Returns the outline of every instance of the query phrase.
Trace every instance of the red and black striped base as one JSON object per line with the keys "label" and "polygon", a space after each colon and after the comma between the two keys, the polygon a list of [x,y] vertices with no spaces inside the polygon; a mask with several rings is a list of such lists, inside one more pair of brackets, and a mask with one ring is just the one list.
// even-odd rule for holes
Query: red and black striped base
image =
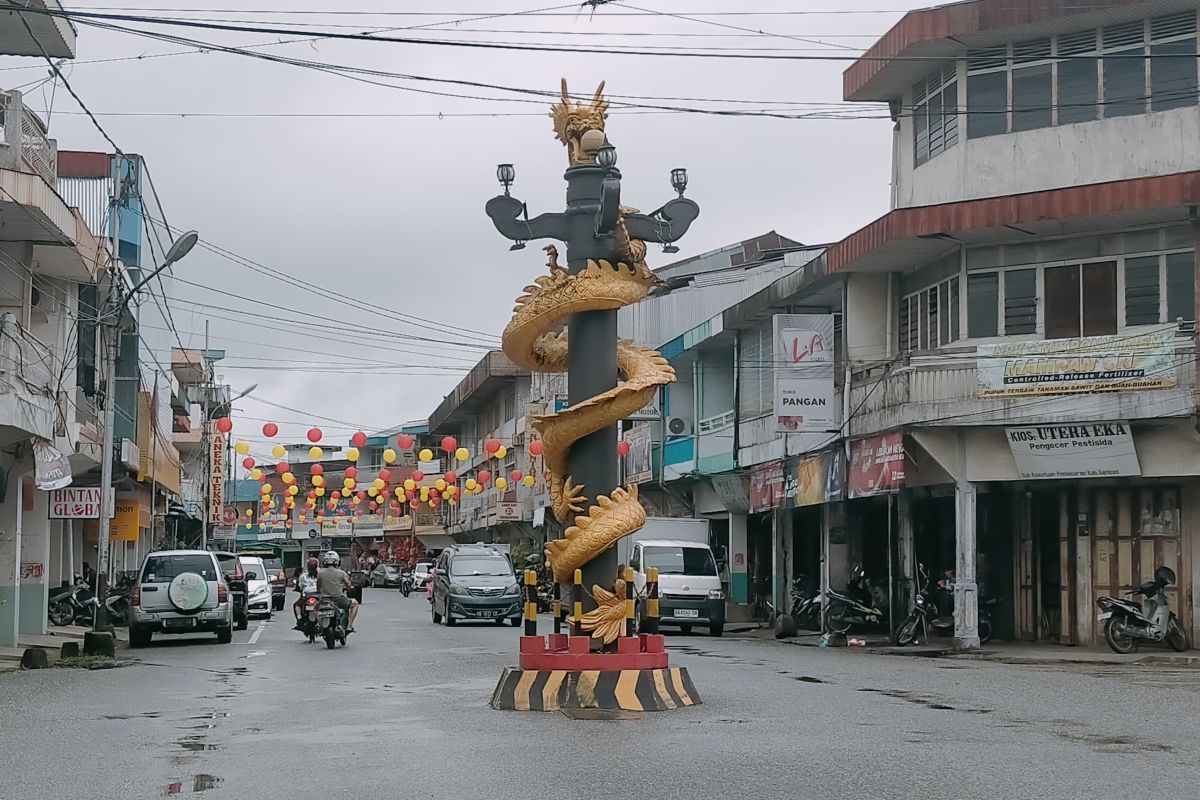
{"label": "red and black striped base", "polygon": [[515,667],[505,667],[490,704],[494,709],[526,711],[557,711],[561,709],[592,709],[638,711],[662,711],[698,705],[701,701],[686,669],[682,667],[639,670],[525,670]]}

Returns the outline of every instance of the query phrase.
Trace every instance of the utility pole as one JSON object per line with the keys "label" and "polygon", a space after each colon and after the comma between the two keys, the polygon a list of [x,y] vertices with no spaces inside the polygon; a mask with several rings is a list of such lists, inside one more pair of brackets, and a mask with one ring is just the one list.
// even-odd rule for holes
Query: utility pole
{"label": "utility pole", "polygon": [[205,382],[203,394],[202,413],[202,440],[205,468],[204,472],[205,490],[204,495],[205,501],[202,516],[202,538],[200,546],[201,550],[208,550],[209,519],[211,514],[212,493],[211,478],[212,469],[210,435],[210,404],[212,388],[211,363],[208,359],[209,345],[209,320],[205,319],[205,340],[202,358],[205,368]]}

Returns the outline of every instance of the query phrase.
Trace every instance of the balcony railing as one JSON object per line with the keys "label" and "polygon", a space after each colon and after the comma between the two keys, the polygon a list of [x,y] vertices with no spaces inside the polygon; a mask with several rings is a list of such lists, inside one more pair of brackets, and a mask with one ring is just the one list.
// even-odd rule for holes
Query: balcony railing
{"label": "balcony railing", "polygon": [[56,428],[57,401],[54,358],[51,350],[21,325],[12,313],[0,314],[0,399],[0,424],[15,427],[49,440],[54,440]]}
{"label": "balcony railing", "polygon": [[3,158],[3,165],[9,168],[37,174],[50,186],[55,186],[57,178],[57,143],[48,137],[48,129],[44,122],[24,104],[21,92],[15,91],[0,92],[0,123],[3,127],[3,146],[6,151]]}
{"label": "balcony railing", "polygon": [[1137,419],[1191,414],[1195,408],[1196,367],[1194,341],[1177,338],[1174,348],[1175,386],[1167,388],[1068,394],[980,398],[980,380],[975,350],[911,356],[892,365],[879,365],[852,375],[850,435],[862,435],[903,425],[965,426],[1089,420]]}

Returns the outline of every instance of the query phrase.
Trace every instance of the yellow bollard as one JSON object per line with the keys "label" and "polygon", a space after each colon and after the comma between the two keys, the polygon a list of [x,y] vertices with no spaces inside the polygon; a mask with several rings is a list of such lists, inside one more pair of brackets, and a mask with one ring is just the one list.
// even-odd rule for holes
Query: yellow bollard
{"label": "yellow bollard", "polygon": [[646,573],[646,584],[647,594],[643,626],[644,633],[655,634],[659,632],[659,619],[660,615],[659,600],[658,569],[654,567],[648,567]]}
{"label": "yellow bollard", "polygon": [[630,637],[634,635],[634,619],[635,609],[634,592],[635,588],[634,583],[634,571],[632,567],[626,566],[624,574],[625,590],[625,610],[626,614],[625,635]]}
{"label": "yellow bollard", "polygon": [[537,573],[531,569],[524,572],[525,595],[524,620],[525,620],[524,630],[525,636],[537,636],[537,599],[536,595]]}
{"label": "yellow bollard", "polygon": [[583,614],[582,605],[583,588],[582,581],[582,569],[575,569],[573,578],[574,578],[572,591],[573,611],[573,618],[572,635],[579,636],[583,635],[581,619]]}

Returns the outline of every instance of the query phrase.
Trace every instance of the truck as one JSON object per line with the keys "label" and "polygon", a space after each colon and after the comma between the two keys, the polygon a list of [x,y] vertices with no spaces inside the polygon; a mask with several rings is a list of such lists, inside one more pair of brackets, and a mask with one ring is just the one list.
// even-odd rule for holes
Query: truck
{"label": "truck", "polygon": [[726,615],[725,598],[716,563],[709,544],[709,522],[703,519],[651,517],[641,530],[619,541],[617,545],[618,563],[633,568],[639,608],[645,595],[646,569],[654,566],[659,570],[660,625],[677,627],[687,635],[696,626],[706,627],[712,636],[723,636]]}

